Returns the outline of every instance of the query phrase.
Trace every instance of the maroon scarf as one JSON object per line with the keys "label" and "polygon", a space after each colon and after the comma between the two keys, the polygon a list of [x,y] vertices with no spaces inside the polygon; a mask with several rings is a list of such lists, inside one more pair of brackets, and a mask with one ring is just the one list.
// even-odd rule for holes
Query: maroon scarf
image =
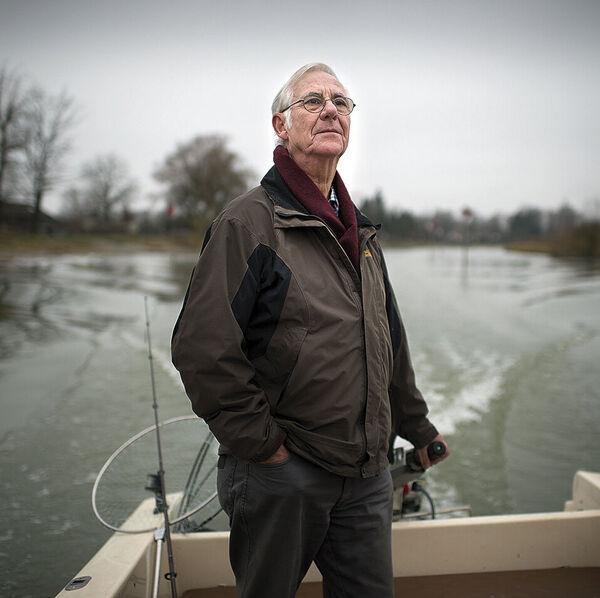
{"label": "maroon scarf", "polygon": [[290,156],[286,148],[278,144],[274,152],[274,164],[287,185],[294,195],[312,215],[316,216],[323,220],[334,234],[354,265],[355,269],[359,271],[358,228],[355,207],[339,174],[336,172],[333,183],[335,188],[339,204],[339,218],[336,214],[334,209],[315,184]]}

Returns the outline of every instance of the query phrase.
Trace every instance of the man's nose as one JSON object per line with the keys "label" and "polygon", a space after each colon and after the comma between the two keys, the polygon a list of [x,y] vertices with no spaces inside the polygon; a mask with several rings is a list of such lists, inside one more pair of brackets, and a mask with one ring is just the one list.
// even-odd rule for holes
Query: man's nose
{"label": "man's nose", "polygon": [[333,117],[337,117],[338,114],[337,109],[331,98],[326,99],[320,115],[323,118]]}

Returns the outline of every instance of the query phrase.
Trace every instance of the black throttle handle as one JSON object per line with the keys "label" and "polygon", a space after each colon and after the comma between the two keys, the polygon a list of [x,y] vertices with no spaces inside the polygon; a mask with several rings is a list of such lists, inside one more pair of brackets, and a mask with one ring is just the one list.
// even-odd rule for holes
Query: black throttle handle
{"label": "black throttle handle", "polygon": [[[441,457],[446,453],[446,447],[444,443],[440,441],[435,441],[428,445],[427,450],[427,454],[431,462],[432,461]],[[416,449],[412,449],[406,453],[406,464],[409,469],[413,471],[423,471],[418,452]]]}

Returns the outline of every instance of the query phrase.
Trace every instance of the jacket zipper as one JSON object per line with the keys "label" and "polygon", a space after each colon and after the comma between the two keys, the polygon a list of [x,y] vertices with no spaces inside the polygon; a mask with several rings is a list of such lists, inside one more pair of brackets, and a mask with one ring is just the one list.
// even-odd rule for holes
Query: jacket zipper
{"label": "jacket zipper", "polygon": [[[367,446],[368,442],[366,429],[367,421],[367,409],[369,386],[369,377],[367,364],[366,345],[365,320],[362,292],[362,281],[359,274],[354,267],[345,251],[331,230],[322,219],[311,214],[304,214],[300,212],[295,212],[290,214],[278,212],[276,208],[275,212],[281,217],[290,219],[296,217],[306,221],[313,221],[317,228],[325,228],[329,235],[337,245],[338,250],[342,253],[347,263],[346,269],[349,273],[355,284],[360,299],[359,306],[361,317],[361,334],[362,350],[363,368],[365,379],[365,392],[363,404],[362,438],[362,454],[365,459],[360,465],[361,476],[365,477],[364,463],[368,460],[367,451]],[[360,256],[369,240],[375,236],[375,230],[362,239],[359,245],[359,264],[360,262]]]}
{"label": "jacket zipper", "polygon": [[[361,332],[363,349],[362,353],[363,361],[363,367],[365,374],[365,387],[364,410],[362,436],[363,434],[363,453],[365,460],[361,465],[361,476],[365,477],[364,463],[368,460],[367,449],[368,440],[366,427],[367,425],[367,413],[369,390],[369,380],[368,363],[366,351],[366,342],[365,319],[364,306],[362,298],[362,280],[360,286],[361,310]],[[375,231],[370,234],[365,236],[365,237],[359,245],[359,264],[360,262],[360,257],[369,240],[375,236]]]}

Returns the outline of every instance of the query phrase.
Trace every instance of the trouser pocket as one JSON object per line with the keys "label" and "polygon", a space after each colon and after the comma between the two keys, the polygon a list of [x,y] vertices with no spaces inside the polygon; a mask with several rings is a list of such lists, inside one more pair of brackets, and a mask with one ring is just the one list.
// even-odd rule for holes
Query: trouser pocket
{"label": "trouser pocket", "polygon": [[328,514],[340,493],[342,479],[320,468],[293,453],[283,462],[267,464],[254,463],[248,464],[238,463],[231,488],[232,508],[230,542],[230,561],[237,580],[238,594],[241,598],[293,598],[300,583],[323,542],[328,526]]}
{"label": "trouser pocket", "polygon": [[217,489],[218,499],[221,506],[230,519],[232,515],[232,499],[231,499],[233,479],[237,462],[236,459],[229,455],[220,455],[217,464]]}

